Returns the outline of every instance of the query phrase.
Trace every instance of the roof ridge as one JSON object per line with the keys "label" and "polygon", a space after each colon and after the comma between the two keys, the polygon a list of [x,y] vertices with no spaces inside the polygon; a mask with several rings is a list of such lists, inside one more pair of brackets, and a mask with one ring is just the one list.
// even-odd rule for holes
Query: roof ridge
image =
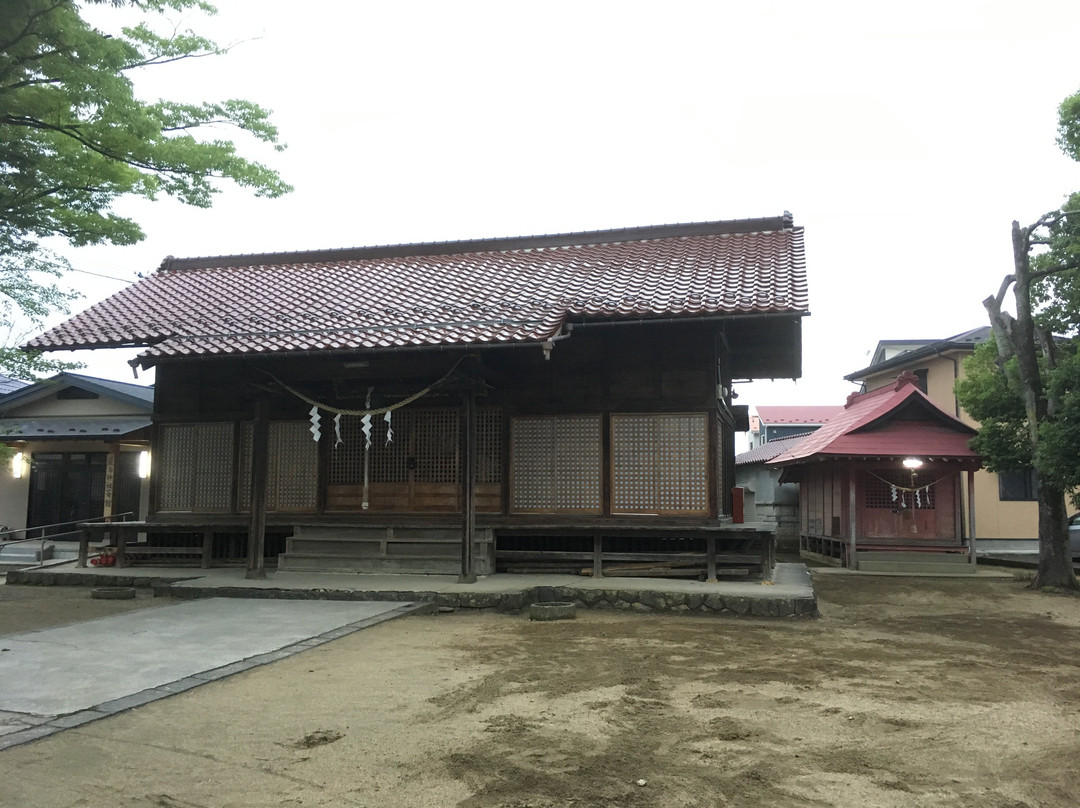
{"label": "roof ridge", "polygon": [[164,272],[265,264],[306,263],[409,256],[453,254],[592,245],[619,242],[640,241],[701,235],[723,235],[795,229],[793,215],[786,210],[781,216],[658,225],[540,235],[486,238],[482,239],[413,243],[359,247],[179,258],[170,255],[163,260],[158,271]]}

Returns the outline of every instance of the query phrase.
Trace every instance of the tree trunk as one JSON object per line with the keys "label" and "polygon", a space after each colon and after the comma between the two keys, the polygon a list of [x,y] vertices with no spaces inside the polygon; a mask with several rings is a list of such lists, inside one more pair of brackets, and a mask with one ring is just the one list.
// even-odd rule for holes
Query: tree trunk
{"label": "tree trunk", "polygon": [[1038,569],[1031,588],[1053,587],[1072,590],[1078,589],[1078,583],[1074,573],[1068,539],[1067,516],[1064,491],[1053,486],[1041,485],[1039,491],[1038,501],[1040,550]]}

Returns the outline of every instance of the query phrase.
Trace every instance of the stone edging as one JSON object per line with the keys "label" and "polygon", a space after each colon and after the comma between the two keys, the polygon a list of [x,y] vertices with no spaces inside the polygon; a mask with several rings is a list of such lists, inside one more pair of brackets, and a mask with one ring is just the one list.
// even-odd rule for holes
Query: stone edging
{"label": "stone edging", "polygon": [[151,587],[155,595],[180,599],[211,597],[376,601],[425,601],[439,607],[467,609],[489,609],[506,613],[520,613],[536,602],[570,601],[582,608],[602,608],[647,613],[695,614],[721,616],[816,618],[819,614],[816,597],[791,597],[749,596],[720,593],[694,593],[641,590],[538,586],[507,592],[362,591],[331,589],[294,589],[222,586],[209,588],[173,586],[178,582],[195,578],[145,578],[119,575],[31,573],[16,571],[8,573],[9,583],[39,585],[79,585]]}

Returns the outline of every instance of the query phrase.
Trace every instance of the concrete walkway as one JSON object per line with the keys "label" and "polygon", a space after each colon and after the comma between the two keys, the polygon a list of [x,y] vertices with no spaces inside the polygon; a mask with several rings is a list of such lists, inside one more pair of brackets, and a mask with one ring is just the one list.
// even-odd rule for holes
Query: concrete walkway
{"label": "concrete walkway", "polygon": [[0,750],[93,721],[295,654],[374,624],[421,610],[431,611],[431,603],[251,600],[209,598],[143,611],[136,611],[62,627],[0,636]]}
{"label": "concrete walkway", "polygon": [[438,609],[489,609],[518,613],[537,602],[573,601],[586,606],[646,612],[763,617],[817,617],[818,611],[810,575],[802,563],[777,564],[772,581],[704,581],[660,578],[595,578],[566,575],[490,575],[466,585],[453,576],[386,574],[309,573],[268,571],[264,579],[247,579],[243,569],[174,567],[78,568],[72,562],[7,572],[7,585],[67,585],[93,587],[150,587],[155,595],[179,599],[175,605],[79,623],[73,626],[0,636],[0,750],[114,714],[273,661],[394,617]]}

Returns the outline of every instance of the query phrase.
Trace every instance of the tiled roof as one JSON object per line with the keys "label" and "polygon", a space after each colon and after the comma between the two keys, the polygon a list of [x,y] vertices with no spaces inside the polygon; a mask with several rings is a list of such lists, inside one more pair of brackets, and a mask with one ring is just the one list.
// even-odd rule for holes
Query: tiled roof
{"label": "tiled roof", "polygon": [[968,442],[976,434],[975,430],[937,407],[916,386],[914,376],[909,373],[900,375],[896,383],[864,394],[852,394],[842,411],[787,451],[771,460],[769,465],[784,465],[804,463],[826,458],[851,457],[891,457],[916,456],[977,463],[979,455],[968,447]]}
{"label": "tiled roof", "polygon": [[734,461],[736,466],[740,466],[766,462],[789,451],[798,443],[807,437],[810,432],[770,441],[740,454],[735,456]]}
{"label": "tiled roof", "polygon": [[812,405],[806,406],[761,406],[755,407],[758,417],[763,424],[772,425],[809,425],[822,424],[842,410],[842,406]]}
{"label": "tiled roof", "polygon": [[147,412],[152,412],[154,399],[154,387],[111,380],[67,372],[62,372],[54,376],[20,388],[0,397],[0,415],[3,415],[30,402],[56,394],[59,390],[72,387],[77,388],[136,407]]}
{"label": "tiled roof", "polygon": [[28,383],[23,381],[0,375],[0,396],[16,391],[28,385]]}
{"label": "tiled roof", "polygon": [[158,271],[29,342],[26,348],[52,350],[149,345],[139,360],[146,366],[163,357],[388,348],[409,346],[540,342],[559,333],[567,321],[807,313],[803,233],[787,214],[779,217],[545,236],[297,253],[166,260]]}
{"label": "tiled roof", "polygon": [[115,439],[149,427],[151,423],[150,417],[126,416],[61,416],[57,417],[25,418],[10,418],[4,420],[4,430],[1,439],[5,441],[16,441],[76,439],[85,440],[108,438]]}

